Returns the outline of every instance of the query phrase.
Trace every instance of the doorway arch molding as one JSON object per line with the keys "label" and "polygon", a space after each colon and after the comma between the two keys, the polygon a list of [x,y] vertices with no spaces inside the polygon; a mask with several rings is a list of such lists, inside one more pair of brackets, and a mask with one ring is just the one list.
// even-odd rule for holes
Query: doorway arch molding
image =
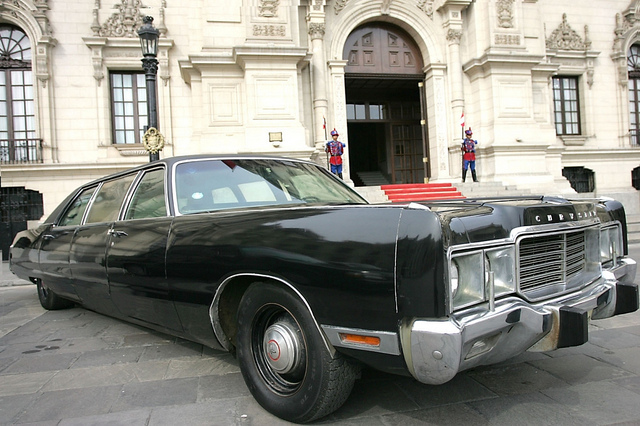
{"label": "doorway arch molding", "polygon": [[375,22],[386,22],[399,27],[409,34],[419,47],[424,64],[435,63],[444,63],[445,54],[438,40],[443,40],[447,37],[443,29],[437,27],[427,14],[416,7],[412,7],[408,4],[396,3],[388,10],[388,14],[382,14],[382,1],[359,0],[350,2],[345,7],[333,20],[329,20],[327,35],[331,40],[328,57],[334,60],[342,60],[343,49],[348,37],[354,29],[365,24]]}
{"label": "doorway arch molding", "polygon": [[[446,155],[448,136],[448,124],[451,120],[448,98],[448,92],[446,88],[447,74],[445,44],[441,41],[446,40],[445,30],[437,25],[427,14],[408,2],[394,2],[390,8],[383,13],[382,1],[359,0],[349,2],[346,7],[327,21],[326,39],[331,40],[327,53],[330,79],[328,91],[331,95],[332,128],[347,129],[346,105],[344,71],[346,64],[342,57],[345,44],[350,34],[357,28],[365,24],[380,22],[394,25],[405,31],[417,43],[424,65],[425,83],[423,88],[427,106],[427,118],[429,150],[426,154],[432,164],[430,177],[435,180],[442,179],[450,179],[450,171]],[[348,133],[342,139],[347,145],[345,152],[346,165],[345,170],[346,178],[350,178]]]}

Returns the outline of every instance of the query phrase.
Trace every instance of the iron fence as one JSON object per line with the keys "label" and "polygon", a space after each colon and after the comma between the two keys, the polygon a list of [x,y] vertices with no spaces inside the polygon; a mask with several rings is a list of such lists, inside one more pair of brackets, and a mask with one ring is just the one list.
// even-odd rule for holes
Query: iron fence
{"label": "iron fence", "polygon": [[0,163],[8,164],[31,163],[43,163],[42,152],[42,139],[0,139]]}

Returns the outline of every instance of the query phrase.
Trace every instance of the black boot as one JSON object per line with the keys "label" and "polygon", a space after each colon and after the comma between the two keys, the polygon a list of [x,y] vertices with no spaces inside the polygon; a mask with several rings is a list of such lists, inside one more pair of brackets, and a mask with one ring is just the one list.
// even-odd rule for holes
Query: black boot
{"label": "black boot", "polygon": [[462,182],[465,182],[466,179],[467,169],[463,169],[462,174]]}
{"label": "black boot", "polygon": [[476,174],[476,172],[477,171],[473,170],[472,171],[473,182],[478,182]]}
{"label": "black boot", "polygon": [[338,177],[341,179],[343,179],[343,177],[342,173],[338,173]]}

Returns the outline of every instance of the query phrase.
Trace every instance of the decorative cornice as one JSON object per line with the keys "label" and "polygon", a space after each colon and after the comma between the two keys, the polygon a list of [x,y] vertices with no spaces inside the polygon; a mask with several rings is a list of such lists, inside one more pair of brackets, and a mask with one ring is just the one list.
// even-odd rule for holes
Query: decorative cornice
{"label": "decorative cornice", "polygon": [[32,3],[35,9],[25,2],[16,0],[0,0],[0,13],[7,13],[15,17],[21,14],[27,16],[33,17],[37,23],[42,36],[51,37],[53,33],[46,13],[50,9],[47,0],[37,0]]}
{"label": "decorative cornice", "polygon": [[32,53],[32,63],[34,74],[41,84],[44,89],[50,77],[50,67],[51,49],[57,44],[57,40],[53,36],[53,32],[47,14],[50,8],[47,0],[24,1],[14,0],[0,0],[0,18],[5,22],[9,21],[15,23],[24,29],[28,28],[33,31],[27,35],[35,44],[35,48]]}
{"label": "decorative cornice", "polygon": [[562,17],[562,22],[552,33],[546,40],[546,45],[547,49],[570,50],[574,50],[583,51],[590,50],[591,46],[591,43],[588,38],[588,26],[585,24],[585,39],[583,40],[571,27],[568,23],[566,13],[564,13]]}
{"label": "decorative cornice", "polygon": [[628,82],[627,57],[627,53],[628,45],[634,40],[637,33],[640,28],[640,0],[635,0],[630,3],[629,7],[621,12],[616,14],[614,34],[615,34],[611,56],[612,59],[616,65],[618,77],[618,82],[621,87],[626,87]]}

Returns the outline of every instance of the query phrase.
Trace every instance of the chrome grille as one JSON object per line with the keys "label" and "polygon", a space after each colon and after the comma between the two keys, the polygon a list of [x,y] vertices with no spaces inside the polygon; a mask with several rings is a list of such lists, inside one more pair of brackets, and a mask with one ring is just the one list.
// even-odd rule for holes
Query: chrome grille
{"label": "chrome grille", "polygon": [[565,284],[585,270],[586,266],[586,245],[585,230],[541,236],[524,237],[519,244],[519,283],[521,292],[525,292],[559,284]]}

